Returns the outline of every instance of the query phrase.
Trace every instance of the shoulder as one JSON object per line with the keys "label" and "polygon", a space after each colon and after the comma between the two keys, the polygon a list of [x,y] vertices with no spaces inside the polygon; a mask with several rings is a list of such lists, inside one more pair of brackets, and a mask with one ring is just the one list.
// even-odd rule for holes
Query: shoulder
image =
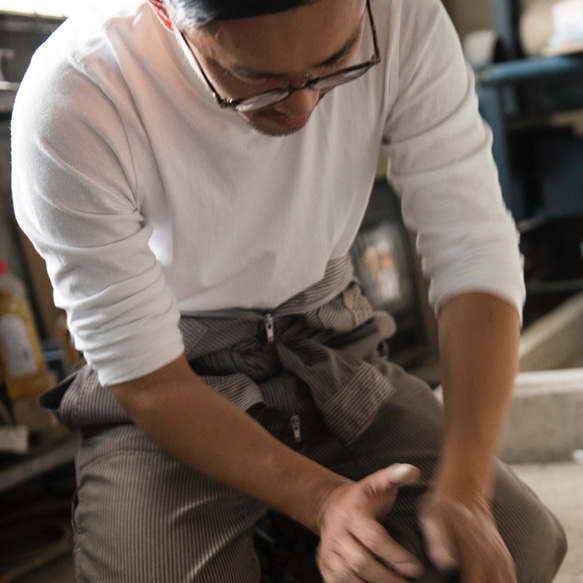
{"label": "shoulder", "polygon": [[391,44],[397,43],[401,45],[417,45],[422,44],[436,27],[441,25],[445,22],[449,22],[448,14],[440,0],[371,0],[371,5],[380,37],[387,35],[387,41]]}
{"label": "shoulder", "polygon": [[56,116],[67,115],[74,117],[77,113],[86,112],[108,101],[113,102],[125,99],[122,67],[121,46],[130,36],[130,28],[138,26],[139,19],[146,17],[147,5],[130,0],[123,9],[111,14],[90,10],[83,11],[68,19],[37,49],[22,81],[17,97],[14,110],[14,118],[17,125],[25,118],[31,123],[41,123]]}
{"label": "shoulder", "polygon": [[446,11],[441,0],[370,0],[371,6],[374,12],[385,17],[418,18],[425,16],[435,15]]}

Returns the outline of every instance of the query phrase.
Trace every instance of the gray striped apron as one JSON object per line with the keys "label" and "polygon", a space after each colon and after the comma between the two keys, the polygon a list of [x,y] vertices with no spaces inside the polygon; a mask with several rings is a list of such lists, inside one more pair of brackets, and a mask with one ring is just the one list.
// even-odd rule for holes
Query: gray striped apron
{"label": "gray striped apron", "polygon": [[[422,469],[419,485],[404,489],[383,524],[396,540],[420,558],[426,570],[419,583],[444,583],[451,578],[437,572],[427,560],[416,520],[418,499],[429,485],[439,456],[442,431],[442,410],[429,387],[387,360],[386,340],[394,331],[394,322],[386,312],[374,312],[354,277],[348,258],[330,262],[322,280],[278,307],[265,312],[233,310],[215,313],[185,314],[180,323],[187,358],[194,371],[211,387],[245,411],[288,447],[355,481],[394,462],[409,462]],[[45,406],[54,410],[66,425],[83,430],[83,442],[76,458],[78,490],[74,501],[75,565],[78,583],[259,583],[261,573],[253,538],[256,521],[268,511],[264,505],[213,481],[174,460],[137,428],[106,387],[101,387],[93,370],[86,366],[42,398]],[[493,510],[500,531],[517,564],[519,583],[550,583],[566,551],[562,527],[526,486],[502,463],[497,474]],[[280,583],[317,582],[317,575],[302,573]]]}
{"label": "gray striped apron", "polygon": [[[315,403],[331,430],[348,442],[357,437],[373,419],[379,406],[393,391],[391,384],[374,363],[379,360],[379,353],[387,350],[384,342],[395,330],[394,319],[386,312],[374,312],[355,278],[349,257],[330,261],[323,280],[270,311],[234,310],[185,314],[180,321],[186,356],[194,371],[210,386],[244,410],[263,402],[262,383],[268,381],[272,391],[274,379],[279,377],[279,391],[286,392],[286,385],[302,382],[309,388]],[[64,424],[72,428],[128,423],[132,421],[107,388],[100,385],[94,370],[86,366],[73,377],[42,399],[43,405],[53,410]]]}

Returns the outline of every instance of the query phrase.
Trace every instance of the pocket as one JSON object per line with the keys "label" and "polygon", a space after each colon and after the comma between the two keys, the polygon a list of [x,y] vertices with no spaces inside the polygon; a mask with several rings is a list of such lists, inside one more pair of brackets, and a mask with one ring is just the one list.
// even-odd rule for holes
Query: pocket
{"label": "pocket", "polygon": [[56,415],[58,415],[61,402],[66,392],[75,381],[79,373],[79,370],[61,381],[54,387],[43,394],[39,398],[39,402],[40,406]]}
{"label": "pocket", "polygon": [[381,406],[390,399],[395,392],[392,382],[371,364],[363,362],[353,376],[326,400],[318,405],[327,426],[346,446],[351,445],[369,426],[374,420]]}

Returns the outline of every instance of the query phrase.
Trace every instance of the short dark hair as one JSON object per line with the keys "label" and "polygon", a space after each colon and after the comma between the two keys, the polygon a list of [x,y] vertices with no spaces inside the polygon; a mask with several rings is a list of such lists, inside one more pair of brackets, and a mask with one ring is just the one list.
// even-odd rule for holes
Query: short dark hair
{"label": "short dark hair", "polygon": [[168,12],[173,21],[181,28],[202,28],[217,21],[250,17],[285,11],[316,2],[320,0],[164,0]]}

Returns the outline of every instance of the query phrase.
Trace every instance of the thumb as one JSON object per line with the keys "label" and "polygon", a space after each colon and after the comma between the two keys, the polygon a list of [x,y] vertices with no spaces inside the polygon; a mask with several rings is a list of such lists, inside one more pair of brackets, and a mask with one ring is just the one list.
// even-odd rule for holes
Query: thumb
{"label": "thumb", "polygon": [[385,495],[389,493],[396,494],[398,487],[411,485],[417,482],[420,472],[417,468],[409,464],[394,464],[372,474],[365,479],[370,490],[376,495]]}
{"label": "thumb", "polygon": [[404,486],[416,484],[420,476],[420,470],[414,466],[409,464],[394,464],[382,471],[386,472],[387,476],[392,484],[398,486]]}

